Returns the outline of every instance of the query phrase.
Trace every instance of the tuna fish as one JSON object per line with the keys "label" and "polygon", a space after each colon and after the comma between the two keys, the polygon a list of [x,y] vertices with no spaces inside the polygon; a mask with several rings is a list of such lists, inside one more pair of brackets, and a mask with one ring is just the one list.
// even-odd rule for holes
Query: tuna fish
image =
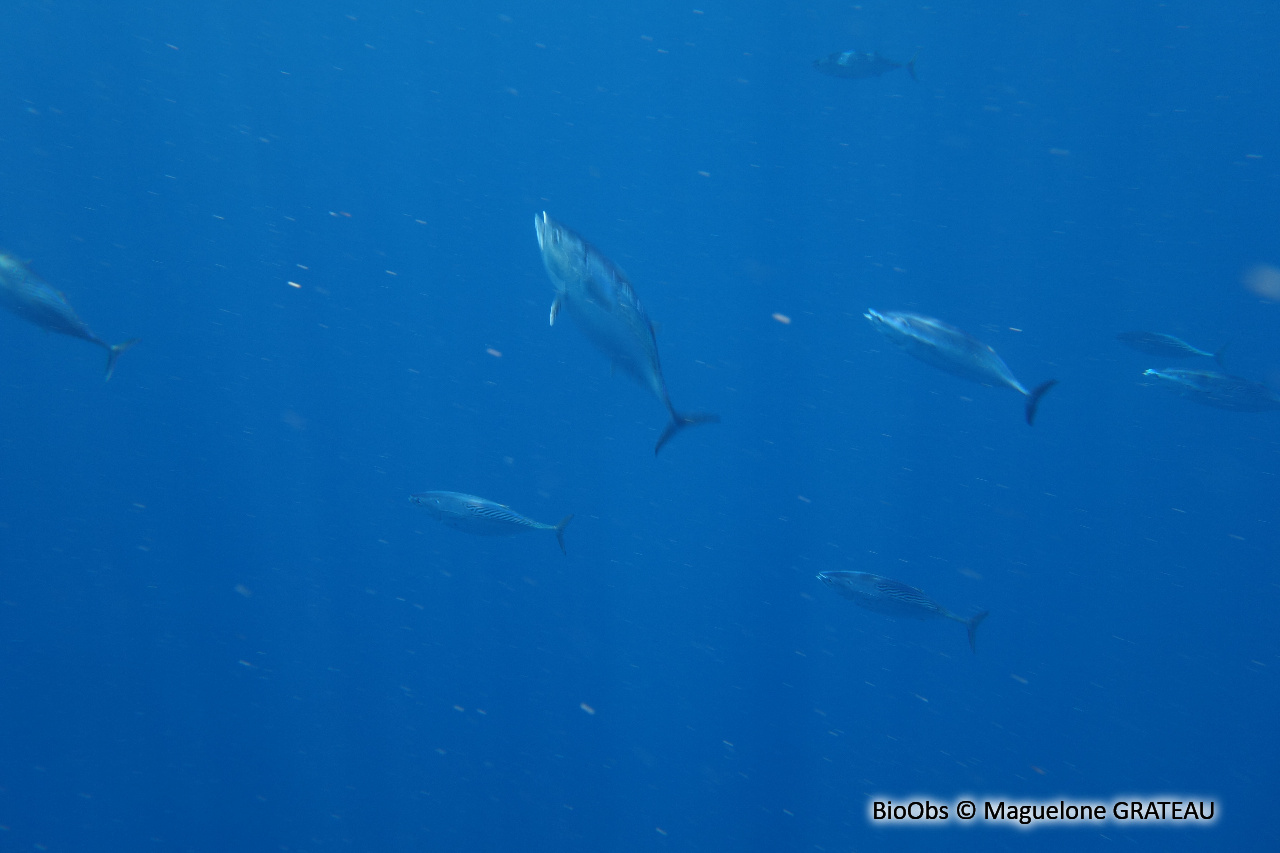
{"label": "tuna fish", "polygon": [[508,507],[478,496],[448,491],[428,491],[411,495],[409,501],[422,507],[433,517],[448,526],[474,535],[491,536],[509,536],[533,530],[553,530],[561,551],[567,554],[563,536],[564,530],[574,516],[570,514],[554,525],[538,522],[512,510]]}
{"label": "tuna fish", "polygon": [[672,419],[655,444],[655,455],[678,432],[688,426],[719,421],[719,416],[711,413],[677,411],[668,394],[659,359],[654,328],[625,274],[606,257],[576,233],[552,219],[544,212],[535,217],[535,229],[544,264],[556,292],[550,311],[550,322],[553,326],[562,311],[573,319],[593,345],[608,357],[613,365],[646,387],[665,407]]}
{"label": "tuna fish", "polygon": [[988,611],[982,611],[967,619],[950,611],[918,589],[897,581],[870,573],[846,571],[820,572],[817,577],[842,596],[851,600],[859,606],[872,611],[900,618],[926,619],[941,618],[949,619],[965,625],[971,650],[976,653],[976,631],[978,626],[988,615]]}
{"label": "tuna fish", "polygon": [[64,295],[50,286],[20,261],[7,254],[0,253],[0,306],[46,330],[87,341],[107,349],[107,361],[104,381],[111,379],[118,356],[138,342],[136,338],[112,346],[94,334],[78,316]]}
{"label": "tuna fish", "polygon": [[1207,406],[1235,411],[1260,412],[1280,410],[1280,395],[1262,383],[1243,378],[1210,371],[1167,369],[1160,370],[1148,369],[1143,374],[1182,396]]}
{"label": "tuna fish", "polygon": [[815,68],[828,75],[845,78],[862,79],[877,77],[900,68],[905,68],[913,80],[918,80],[915,70],[916,55],[904,64],[890,60],[874,52],[845,51],[834,53],[813,62]]}
{"label": "tuna fish", "polygon": [[1121,333],[1116,336],[1117,340],[1138,351],[1158,357],[1167,358],[1209,357],[1222,366],[1225,346],[1214,352],[1209,352],[1193,346],[1177,337],[1160,333],[1139,331]]}
{"label": "tuna fish", "polygon": [[864,316],[882,333],[911,355],[948,373],[987,385],[1010,388],[1026,397],[1025,416],[1028,425],[1033,424],[1041,397],[1058,382],[1051,379],[1029,390],[1019,382],[993,348],[955,327],[936,319],[902,312],[880,312],[870,309]]}

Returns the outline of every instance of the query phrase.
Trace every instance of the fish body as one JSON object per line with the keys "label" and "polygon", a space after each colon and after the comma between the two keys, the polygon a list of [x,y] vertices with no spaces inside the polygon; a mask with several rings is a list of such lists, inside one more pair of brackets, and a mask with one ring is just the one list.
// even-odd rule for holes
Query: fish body
{"label": "fish body", "polygon": [[651,392],[667,409],[672,420],[657,442],[655,453],[682,428],[695,424],[718,422],[719,416],[708,413],[683,413],[676,410],[669,396],[660,364],[654,328],[626,275],[604,255],[574,231],[555,221],[545,212],[535,216],[535,230],[545,267],[556,291],[550,314],[551,326],[562,313],[572,318],[593,345],[608,357],[615,368],[630,376]]}
{"label": "fish body", "polygon": [[118,356],[136,343],[136,338],[113,346],[97,336],[78,316],[64,295],[31,271],[25,264],[9,255],[0,253],[0,305],[14,314],[48,331],[80,339],[102,347],[108,351],[108,358],[105,379],[110,379]]}
{"label": "fish body", "polygon": [[827,75],[844,78],[863,79],[878,77],[896,69],[905,68],[913,79],[918,81],[915,69],[916,56],[905,63],[899,63],[873,52],[844,51],[835,53],[814,61],[814,67]]}
{"label": "fish body", "polygon": [[1280,410],[1280,395],[1262,383],[1251,380],[1212,371],[1183,370],[1166,368],[1162,370],[1148,369],[1143,375],[1156,380],[1165,387],[1187,398],[1204,405],[1233,411],[1260,412]]}
{"label": "fish body", "polygon": [[820,573],[816,576],[839,594],[865,609],[895,617],[925,620],[939,618],[948,619],[965,624],[971,649],[976,652],[976,629],[989,613],[983,611],[967,619],[952,612],[918,589],[895,580],[864,572],[832,571]]}
{"label": "fish body", "polygon": [[901,312],[879,312],[869,308],[865,316],[876,329],[909,354],[950,374],[984,384],[1010,388],[1027,398],[1025,412],[1027,423],[1032,425],[1041,398],[1057,381],[1049,380],[1030,390],[1021,384],[993,348],[959,329],[937,319]]}
{"label": "fish body", "polygon": [[564,529],[573,517],[572,513],[554,525],[538,522],[491,500],[472,495],[448,491],[428,491],[412,494],[409,499],[413,503],[422,507],[433,517],[448,526],[474,535],[491,536],[509,536],[534,530],[554,530],[561,550],[566,553],[563,535]]}
{"label": "fish body", "polygon": [[1149,355],[1171,358],[1202,357],[1213,358],[1221,367],[1225,347],[1215,352],[1209,352],[1196,347],[1174,336],[1159,333],[1140,331],[1118,333],[1116,339],[1134,349]]}

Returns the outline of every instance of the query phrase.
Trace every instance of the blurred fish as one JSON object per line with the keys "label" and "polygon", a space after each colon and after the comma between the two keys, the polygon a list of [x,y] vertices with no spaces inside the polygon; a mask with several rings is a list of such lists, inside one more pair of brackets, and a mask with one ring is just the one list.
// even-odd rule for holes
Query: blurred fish
{"label": "blurred fish", "polygon": [[448,491],[428,491],[412,494],[409,498],[411,502],[426,509],[430,515],[450,527],[472,534],[486,536],[509,536],[533,530],[554,530],[561,551],[567,554],[563,536],[564,530],[574,516],[570,514],[554,525],[537,522],[512,510],[508,507],[477,496]]}
{"label": "blurred fish", "polygon": [[562,310],[572,317],[593,344],[610,359],[612,364],[648,388],[668,410],[671,420],[655,445],[655,455],[679,431],[690,425],[719,422],[719,416],[711,413],[677,411],[670,400],[660,365],[654,329],[628,279],[611,261],[575,232],[553,220],[544,212],[535,216],[535,228],[545,267],[557,293],[549,312],[552,326]]}
{"label": "blurred fish", "polygon": [[988,611],[983,611],[967,619],[950,611],[918,589],[888,578],[869,573],[846,571],[820,572],[817,577],[837,592],[865,609],[896,617],[921,619],[942,618],[950,619],[965,624],[971,649],[976,653],[976,631],[978,626],[988,615]]}
{"label": "blurred fish", "polygon": [[1223,367],[1223,357],[1225,346],[1214,352],[1204,351],[1176,337],[1160,333],[1134,331],[1117,334],[1116,339],[1136,350],[1153,356],[1173,358],[1194,357],[1209,357]]}
{"label": "blurred fish", "polygon": [[870,308],[865,316],[878,330],[911,355],[946,372],[984,384],[1011,388],[1026,397],[1025,416],[1027,424],[1033,424],[1041,397],[1058,382],[1051,379],[1028,391],[1014,376],[1007,366],[991,347],[957,328],[936,319],[900,312],[880,313]]}
{"label": "blurred fish", "polygon": [[66,335],[93,343],[106,349],[108,354],[104,381],[111,379],[118,356],[137,343],[139,339],[132,339],[116,345],[109,344],[94,334],[78,316],[63,294],[50,286],[20,261],[7,254],[0,253],[0,306],[48,331]]}
{"label": "blurred fish", "polygon": [[1168,369],[1159,370],[1149,369],[1142,374],[1158,381],[1165,387],[1187,398],[1204,405],[1235,411],[1258,412],[1280,410],[1280,396],[1263,383],[1211,371]]}
{"label": "blurred fish", "polygon": [[828,75],[845,78],[864,79],[880,76],[894,70],[905,67],[912,79],[918,81],[915,69],[915,64],[918,53],[904,64],[890,60],[874,52],[861,53],[854,51],[845,51],[831,54],[813,62],[815,68]]}

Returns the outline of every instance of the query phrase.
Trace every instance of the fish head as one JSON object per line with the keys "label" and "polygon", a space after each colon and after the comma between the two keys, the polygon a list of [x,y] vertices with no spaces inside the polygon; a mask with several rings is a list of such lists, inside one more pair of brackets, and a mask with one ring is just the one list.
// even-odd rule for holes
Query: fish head
{"label": "fish head", "polygon": [[585,242],[574,232],[554,220],[545,212],[535,215],[535,229],[540,250],[548,273],[555,282],[571,281],[585,277],[582,271],[585,266],[586,252]]}
{"label": "fish head", "polygon": [[883,314],[873,309],[869,309],[863,316],[881,333],[891,335],[896,331],[902,331],[902,324],[897,315],[891,314]]}
{"label": "fish head", "polygon": [[412,493],[409,497],[410,502],[425,509],[434,516],[442,515],[444,511],[443,502],[443,496],[437,492]]}

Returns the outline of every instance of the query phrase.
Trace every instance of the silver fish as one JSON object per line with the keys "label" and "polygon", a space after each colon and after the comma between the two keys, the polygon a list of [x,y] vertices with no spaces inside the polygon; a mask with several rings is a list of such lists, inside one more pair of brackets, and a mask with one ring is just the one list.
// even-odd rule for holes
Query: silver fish
{"label": "silver fish", "polygon": [[1209,352],[1193,346],[1177,337],[1160,333],[1140,331],[1117,333],[1116,339],[1136,350],[1153,356],[1173,358],[1196,357],[1209,357],[1222,366],[1225,346],[1214,352]]}
{"label": "silver fish", "polygon": [[677,411],[671,401],[662,374],[653,326],[625,274],[593,246],[576,233],[552,219],[544,212],[535,216],[535,229],[545,267],[557,293],[549,312],[552,326],[562,311],[571,316],[591,342],[611,360],[612,364],[650,390],[667,409],[672,419],[655,445],[655,455],[679,431],[691,425],[719,422],[719,416],[711,413]]}
{"label": "silver fish", "polygon": [[979,624],[989,615],[989,611],[983,611],[967,619],[950,611],[918,589],[897,581],[870,573],[846,571],[821,572],[816,576],[842,596],[851,600],[859,606],[872,611],[896,617],[921,619],[942,618],[954,620],[966,626],[969,644],[976,654],[976,631]]}
{"label": "silver fish", "polygon": [[814,61],[813,66],[820,71],[831,76],[858,79],[877,77],[894,70],[905,67],[912,79],[918,81],[915,69],[915,64],[918,54],[904,64],[890,60],[874,52],[845,51],[834,53]]}
{"label": "silver fish", "polygon": [[554,525],[538,522],[516,512],[506,506],[478,496],[448,491],[428,491],[413,494],[408,498],[411,502],[424,508],[431,516],[452,528],[476,535],[489,536],[509,536],[533,530],[554,530],[561,551],[567,554],[563,536],[564,530],[574,516],[570,514]]}
{"label": "silver fish", "polygon": [[133,339],[112,346],[94,334],[78,316],[63,294],[50,286],[20,261],[9,255],[0,253],[0,306],[48,331],[66,335],[93,343],[106,349],[108,354],[104,381],[111,379],[118,356],[139,340]]}
{"label": "silver fish", "polygon": [[1167,369],[1160,370],[1148,369],[1143,375],[1155,379],[1167,388],[1187,398],[1204,405],[1235,411],[1258,412],[1280,410],[1280,395],[1262,383],[1243,378],[1210,371]]}
{"label": "silver fish", "polygon": [[1025,415],[1028,425],[1033,424],[1041,397],[1058,382],[1052,379],[1028,390],[1019,382],[993,348],[955,327],[936,319],[903,312],[879,312],[869,308],[864,316],[883,334],[911,355],[948,373],[984,384],[1011,388],[1026,397]]}

